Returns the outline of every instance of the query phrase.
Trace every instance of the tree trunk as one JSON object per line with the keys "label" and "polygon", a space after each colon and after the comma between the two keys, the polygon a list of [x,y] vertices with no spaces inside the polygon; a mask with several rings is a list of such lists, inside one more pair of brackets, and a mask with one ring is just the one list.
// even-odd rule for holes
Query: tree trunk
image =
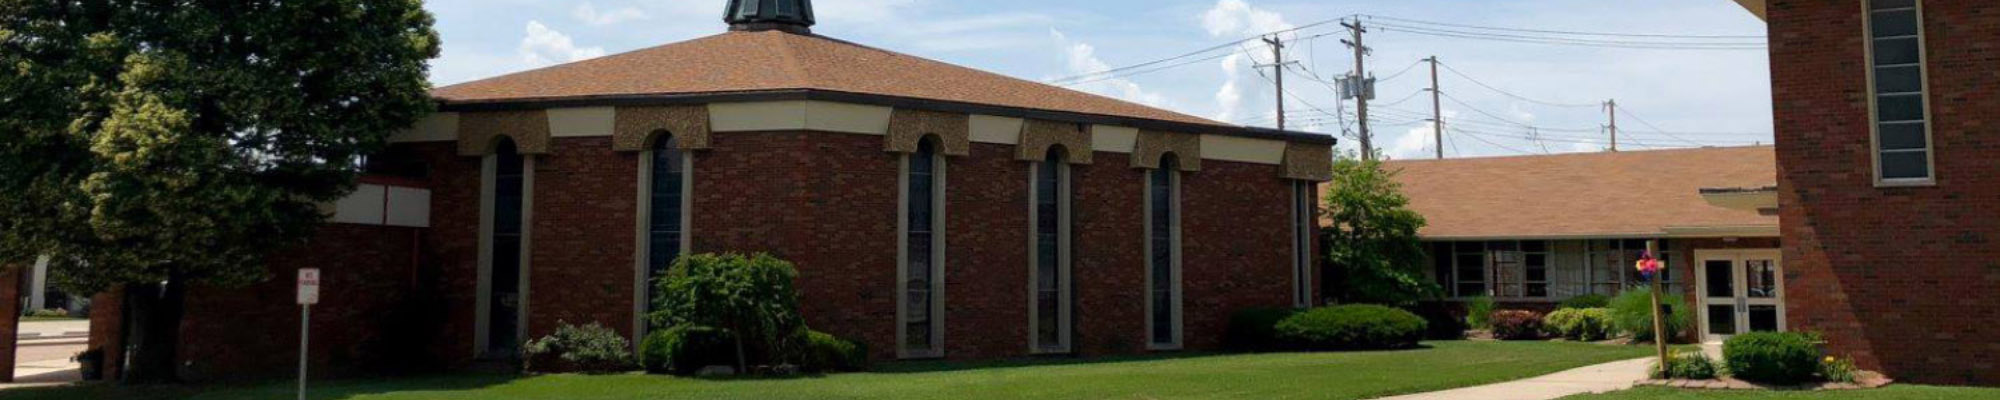
{"label": "tree trunk", "polygon": [[737,364],[737,374],[748,374],[747,362],[742,335],[731,335],[734,339]]}
{"label": "tree trunk", "polygon": [[186,288],[185,280],[175,271],[164,284],[127,284],[126,298],[127,312],[134,312],[134,324],[127,329],[134,329],[127,337],[133,339],[129,357],[130,362],[122,377],[124,384],[145,384],[170,383],[178,381],[177,363],[180,326],[184,312]]}

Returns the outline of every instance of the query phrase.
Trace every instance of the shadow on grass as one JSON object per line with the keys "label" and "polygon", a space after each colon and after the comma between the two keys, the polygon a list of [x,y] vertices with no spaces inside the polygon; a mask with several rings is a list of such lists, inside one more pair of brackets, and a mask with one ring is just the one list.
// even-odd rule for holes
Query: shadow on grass
{"label": "shadow on grass", "polygon": [[[60,386],[23,388],[0,390],[0,398],[10,400],[77,399],[185,400],[199,398],[204,400],[269,399],[291,399],[296,393],[296,381],[274,381],[259,383],[133,385],[124,385],[113,382],[89,382]],[[366,395],[417,390],[430,391],[454,391],[477,390],[502,384],[527,377],[513,374],[496,374],[462,373],[420,376],[343,379],[312,383],[308,389],[309,398],[334,400]]]}
{"label": "shadow on grass", "polygon": [[1300,353],[1365,353],[1410,351],[1432,349],[1429,345],[1420,344],[1413,347],[1397,349],[1308,351],[1290,352],[1281,351],[1263,352],[1175,352],[1132,355],[1085,356],[1062,355],[996,360],[972,361],[907,361],[880,363],[864,372],[874,373],[897,374],[962,371],[970,370],[1003,369],[1048,366],[1110,364],[1119,363],[1243,356],[1263,354]]}

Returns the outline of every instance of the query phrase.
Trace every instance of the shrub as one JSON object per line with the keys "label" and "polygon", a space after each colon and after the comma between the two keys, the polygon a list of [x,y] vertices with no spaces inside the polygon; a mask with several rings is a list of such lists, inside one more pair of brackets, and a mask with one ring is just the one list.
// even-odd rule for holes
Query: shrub
{"label": "shrub", "polygon": [[1599,308],[1607,308],[1610,303],[1610,298],[1600,294],[1586,294],[1569,298],[1559,303],[1558,309],[1576,309]]}
{"label": "shrub", "polygon": [[642,342],[640,349],[640,363],[648,373],[690,375],[704,367],[711,365],[726,365],[734,362],[733,338],[728,332],[714,327],[691,325],[682,325],[651,332]]}
{"label": "shrub", "polygon": [[1851,358],[1839,358],[1832,356],[1826,356],[1822,361],[1820,365],[1820,376],[1824,379],[1831,382],[1851,383],[1855,381],[1856,375],[1858,369]]}
{"label": "shrub", "polygon": [[1467,304],[1467,310],[1466,323],[1471,327],[1477,329],[1486,329],[1491,328],[1490,319],[1492,314],[1495,310],[1495,302],[1491,297],[1481,296],[1470,300]]}
{"label": "shrub", "polygon": [[1821,369],[1819,352],[1813,339],[1808,335],[1797,333],[1754,332],[1733,336],[1725,342],[1723,350],[1728,369],[1738,378],[1754,381],[1782,384],[1796,383],[1811,379]]}
{"label": "shrub", "polygon": [[867,350],[864,344],[842,339],[830,334],[818,331],[806,330],[803,337],[804,349],[800,365],[804,370],[812,372],[843,371],[859,371],[865,368],[867,361]]}
{"label": "shrub", "polygon": [[40,309],[29,312],[27,316],[31,317],[46,318],[56,318],[69,317],[69,314],[67,310],[59,309]]}
{"label": "shrub", "polygon": [[1698,351],[1676,353],[1669,356],[1669,365],[1663,369],[1656,361],[1652,367],[1651,376],[1656,379],[1713,379],[1718,375],[1717,366],[1706,354]]}
{"label": "shrub", "polygon": [[[1653,341],[1653,326],[1650,288],[1631,288],[1612,299],[1611,304],[1613,322],[1618,330],[1632,334],[1636,341]],[[1681,337],[1692,323],[1693,311],[1683,300],[1680,294],[1668,293],[1662,296],[1661,304],[1670,309],[1670,315],[1665,316],[1663,321],[1670,336],[1669,341]]]}
{"label": "shrub", "polygon": [[1588,308],[1578,309],[1559,309],[1547,315],[1544,319],[1544,328],[1555,335],[1574,340],[1585,341],[1591,341],[1602,340],[1609,337],[1614,330],[1612,325],[1611,310],[1607,308]]}
{"label": "shrub", "polygon": [[553,334],[525,343],[527,370],[542,372],[576,372],[599,373],[624,371],[632,368],[632,356],[628,349],[631,343],[617,333],[596,323],[579,326],[560,321],[559,326]]}
{"label": "shrub", "polygon": [[1275,333],[1275,328],[1278,323],[1299,312],[1290,308],[1253,308],[1238,311],[1232,314],[1226,335],[1226,344],[1232,349],[1247,351],[1263,351],[1274,350],[1282,347]]}
{"label": "shrub", "polygon": [[1464,340],[1468,328],[1463,310],[1459,303],[1431,301],[1421,303],[1409,310],[1427,321],[1427,332],[1425,336],[1427,340]]}
{"label": "shrub", "polygon": [[1421,318],[1404,310],[1376,305],[1343,305],[1317,308],[1301,312],[1284,319],[1275,326],[1276,336],[1289,345],[1308,350],[1375,349],[1413,348],[1423,337],[1427,323]]}
{"label": "shrub", "polygon": [[1533,311],[1521,310],[1502,310],[1491,313],[1491,319],[1492,333],[1495,338],[1503,340],[1526,340],[1539,338],[1542,332],[1542,315]]}
{"label": "shrub", "polygon": [[797,273],[792,264],[763,253],[748,256],[733,254],[701,254],[686,256],[676,260],[670,270],[654,282],[659,295],[656,301],[657,311],[651,315],[654,328],[693,325],[715,327],[731,333],[738,371],[746,371],[748,366],[793,358],[801,345],[797,331],[804,329],[804,322],[798,311],[798,294],[793,285]]}

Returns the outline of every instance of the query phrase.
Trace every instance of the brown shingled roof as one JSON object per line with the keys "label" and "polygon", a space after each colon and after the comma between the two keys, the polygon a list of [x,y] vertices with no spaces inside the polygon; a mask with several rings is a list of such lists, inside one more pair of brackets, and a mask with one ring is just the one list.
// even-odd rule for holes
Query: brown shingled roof
{"label": "brown shingled roof", "polygon": [[432,94],[447,104],[488,103],[674,94],[715,94],[804,89],[888,96],[1220,126],[1229,126],[1215,121],[1095,95],[879,49],[816,35],[770,31],[736,31],[614,55],[437,88]]}
{"label": "brown shingled roof", "polygon": [[1411,207],[1427,218],[1428,225],[1419,232],[1425,238],[1546,238],[1569,237],[1642,237],[1663,235],[1667,227],[1735,227],[1776,226],[1777,217],[1709,205],[1700,195],[1701,188],[1764,187],[1776,183],[1773,146],[1737,147],[1432,160],[1393,161],[1386,164],[1411,200]]}

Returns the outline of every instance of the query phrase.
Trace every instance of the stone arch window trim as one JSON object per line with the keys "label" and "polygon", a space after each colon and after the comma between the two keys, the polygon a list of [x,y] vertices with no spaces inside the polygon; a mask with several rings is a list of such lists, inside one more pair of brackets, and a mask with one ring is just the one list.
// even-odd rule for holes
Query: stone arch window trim
{"label": "stone arch window trim", "polygon": [[460,114],[457,140],[459,154],[464,157],[491,155],[496,151],[499,137],[507,137],[513,141],[519,153],[525,155],[548,154],[550,142],[549,120],[546,110],[519,110],[468,112]]}
{"label": "stone arch window trim", "polygon": [[[679,152],[679,183],[678,226],[674,233],[677,237],[677,255],[692,254],[692,228],[694,182],[693,177],[695,164],[692,149],[687,149],[670,133],[661,132],[656,134],[646,149],[639,154],[635,199],[638,206],[635,215],[634,282],[633,293],[634,305],[633,337],[643,338],[649,330],[648,321],[651,310],[652,270],[657,260],[653,260],[654,213],[659,206],[653,200],[656,194],[655,185],[658,177],[657,152],[667,149]],[[661,140],[672,141],[662,146]],[[638,342],[634,341],[635,350]]]}
{"label": "stone arch window trim", "polygon": [[927,137],[935,137],[939,148],[939,154],[950,156],[967,156],[970,152],[970,115],[966,114],[897,108],[892,110],[884,145],[885,151],[906,154],[916,152],[920,144]]}
{"label": "stone arch window trim", "polygon": [[1333,180],[1332,163],[1333,154],[1332,146],[1293,142],[1286,144],[1281,167],[1281,177],[1285,179],[1302,180],[1314,182],[1325,182]]}
{"label": "stone arch window trim", "polygon": [[[896,354],[899,359],[941,358],[945,356],[945,326],[946,280],[949,269],[946,263],[947,177],[948,159],[942,151],[942,140],[933,135],[920,136],[917,150],[921,149],[928,144],[932,148],[929,159],[932,167],[929,172],[928,199],[913,199],[916,175],[915,163],[924,154],[919,150],[899,155],[897,229],[897,278],[894,289],[896,294]],[[924,265],[927,279],[923,294],[928,297],[926,307],[926,340],[921,348],[911,346],[910,320],[914,317],[910,311],[911,279],[914,257],[927,257],[928,263]],[[913,233],[913,206],[920,203],[928,205],[928,234],[924,236],[928,249],[915,249],[912,243]],[[921,254],[913,254],[913,250],[926,250]]]}
{"label": "stone arch window trim", "polygon": [[1092,163],[1093,143],[1088,128],[1085,124],[1032,119],[1028,119],[1023,122],[1018,142],[1016,159],[1021,161],[1038,162],[1043,161],[1050,147],[1059,145],[1068,152],[1067,164],[1088,165]]}
{"label": "stone arch window trim", "polygon": [[1174,154],[1177,162],[1178,170],[1185,172],[1200,172],[1202,159],[1200,134],[1189,133],[1140,130],[1130,159],[1133,168],[1148,169],[1157,168],[1164,154]]}
{"label": "stone arch window trim", "polygon": [[706,105],[671,105],[659,106],[618,107],[614,111],[613,146],[615,151],[632,152],[649,151],[662,134],[670,134],[676,141],[677,147],[684,150],[704,150],[710,148],[712,135],[709,110]]}
{"label": "stone arch window trim", "polygon": [[[1029,167],[1028,214],[1029,218],[1028,281],[1029,352],[1036,354],[1067,354],[1074,350],[1075,287],[1073,277],[1073,175],[1068,148],[1060,145],[1046,147],[1043,159]],[[1044,341],[1042,335],[1043,325],[1043,292],[1053,292],[1054,341]],[[1054,277],[1049,288],[1042,284],[1045,272]],[[1045,234],[1055,236],[1048,247],[1044,248],[1042,238]],[[1048,254],[1052,260],[1042,260]]]}

